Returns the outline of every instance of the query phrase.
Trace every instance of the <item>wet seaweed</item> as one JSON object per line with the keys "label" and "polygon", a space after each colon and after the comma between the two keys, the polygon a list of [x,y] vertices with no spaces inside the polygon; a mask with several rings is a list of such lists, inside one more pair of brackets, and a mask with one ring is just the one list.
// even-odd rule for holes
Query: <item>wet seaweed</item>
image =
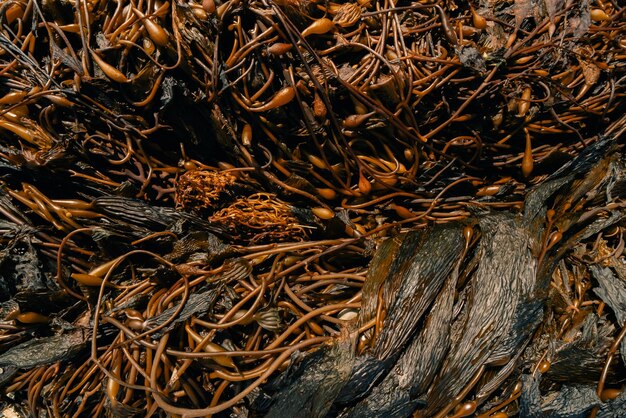
{"label": "wet seaweed", "polygon": [[624,416],[625,326],[624,321],[625,136],[626,68],[625,8],[616,0],[466,2],[162,0],[2,0],[0,10],[0,413],[36,416],[434,416]]}

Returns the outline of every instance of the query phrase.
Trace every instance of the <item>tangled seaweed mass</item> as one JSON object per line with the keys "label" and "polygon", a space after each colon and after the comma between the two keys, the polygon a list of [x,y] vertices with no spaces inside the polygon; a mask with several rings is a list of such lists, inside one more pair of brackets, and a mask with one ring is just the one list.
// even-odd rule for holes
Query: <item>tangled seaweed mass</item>
{"label": "tangled seaweed mass", "polygon": [[626,8],[617,0],[326,1],[318,0],[0,0],[0,414],[13,417],[151,416],[386,417],[623,417],[626,413],[626,264],[624,258],[626,223],[626,156],[622,154],[626,124]]}

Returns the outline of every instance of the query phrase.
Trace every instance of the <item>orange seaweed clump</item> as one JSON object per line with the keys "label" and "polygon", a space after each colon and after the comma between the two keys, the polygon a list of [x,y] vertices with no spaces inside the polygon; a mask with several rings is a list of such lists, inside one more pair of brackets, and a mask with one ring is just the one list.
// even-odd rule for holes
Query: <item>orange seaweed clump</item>
{"label": "orange seaweed clump", "polygon": [[291,206],[276,198],[273,194],[265,193],[258,193],[245,198],[238,199],[227,207],[220,210],[209,218],[210,222],[226,226],[230,231],[238,233],[240,237],[255,243],[261,242],[298,241],[304,240],[308,234],[304,226],[300,225],[292,210]]}
{"label": "orange seaweed clump", "polygon": [[191,170],[182,174],[178,180],[176,191],[176,203],[177,207],[185,210],[200,209],[205,209],[214,207],[221,198],[223,193],[233,186],[236,178],[231,174],[227,172],[223,172],[199,170]]}

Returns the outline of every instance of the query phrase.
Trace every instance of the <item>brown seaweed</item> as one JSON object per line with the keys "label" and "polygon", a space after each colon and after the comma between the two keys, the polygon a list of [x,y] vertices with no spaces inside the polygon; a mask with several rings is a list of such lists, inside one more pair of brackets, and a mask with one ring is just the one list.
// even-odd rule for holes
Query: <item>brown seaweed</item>
{"label": "brown seaweed", "polygon": [[[344,416],[407,416],[417,409],[422,416],[443,415],[451,410],[469,393],[475,393],[475,405],[483,402],[505,382],[520,360],[524,347],[529,343],[542,319],[548,280],[539,276],[546,271],[545,265],[555,265],[561,254],[558,243],[538,245],[540,237],[546,236],[545,224],[536,221],[546,209],[549,202],[570,196],[575,199],[593,199],[593,190],[604,190],[606,176],[611,173],[606,164],[602,173],[595,173],[594,166],[602,152],[606,142],[593,147],[569,165],[569,170],[540,186],[529,197],[528,208],[524,216],[477,211],[476,221],[480,234],[469,253],[463,248],[470,245],[471,233],[465,242],[461,232],[467,227],[451,225],[406,235],[395,252],[384,248],[375,260],[383,265],[386,257],[394,258],[379,291],[371,287],[367,296],[377,298],[378,310],[385,299],[378,294],[391,287],[397,301],[417,294],[421,303],[390,303],[385,312],[385,331],[375,337],[381,339],[398,328],[398,338],[418,332],[408,347],[402,339],[384,360],[374,361],[379,339],[371,351],[353,358],[340,350],[356,350],[347,342],[317,355],[316,366],[307,368],[274,396],[279,400],[268,412],[274,417],[300,406],[318,417],[326,411]],[[578,355],[571,349],[584,346],[585,336],[563,350],[563,360],[577,361],[582,370],[595,370],[599,373],[607,346],[595,342]],[[400,291],[404,286],[410,286],[412,274],[427,278],[432,265],[436,277],[448,278],[446,287],[430,285],[436,289],[434,302],[422,292]],[[597,228],[596,223],[587,224],[577,231],[575,218],[571,216],[560,223],[567,245],[573,245],[573,239],[582,239]],[[351,376],[331,378],[333,390],[319,390],[327,384],[317,366],[328,369],[340,357],[342,370],[351,364]],[[436,256],[448,258],[447,269],[433,263],[430,242],[440,244]],[[546,374],[546,379],[557,378],[561,350],[552,354],[555,370]],[[569,414],[557,398],[553,407],[545,408]],[[454,293],[458,286],[466,287],[454,306]],[[600,404],[586,404],[580,413],[587,413]],[[451,237],[456,246],[444,245],[446,234]],[[424,308],[430,310],[425,320],[419,321]],[[586,362],[581,356],[591,355],[595,363]],[[602,335],[610,335],[614,329],[605,327]],[[407,320],[421,328],[405,327]],[[558,394],[566,400],[569,388]],[[343,382],[342,390],[336,394],[337,385]],[[315,398],[307,398],[307,393],[316,393]],[[584,211],[579,211],[577,216],[584,219]],[[610,224],[620,219],[608,217]],[[572,188],[573,183],[585,191]],[[450,329],[442,325],[451,321]],[[467,254],[463,264],[461,254]],[[335,408],[329,408],[334,398]],[[593,337],[602,342],[604,337]]]}
{"label": "brown seaweed", "polygon": [[158,328],[158,331],[152,332],[153,338],[158,338],[175,328],[180,324],[185,322],[193,315],[201,316],[207,313],[213,306],[218,297],[220,292],[219,288],[217,288],[190,295],[182,307],[176,306],[166,309],[159,314],[148,319],[143,325],[147,329],[153,329]]}
{"label": "brown seaweed", "polygon": [[40,416],[225,416],[229,415],[410,416],[620,415],[624,408],[624,327],[620,295],[623,278],[626,173],[623,153],[626,97],[625,10],[618,0],[523,0],[454,2],[206,0],[136,1],[1,0],[0,5],[0,354],[0,410]]}
{"label": "brown seaweed", "polygon": [[[610,268],[594,265],[590,266],[591,273],[601,286],[593,290],[600,299],[610,307],[616,316],[617,322],[620,326],[626,325],[626,282],[624,278],[613,273]],[[621,357],[626,365],[626,339],[621,344]]]}
{"label": "brown seaweed", "polygon": [[0,367],[11,367],[21,369],[28,369],[45,365],[50,365],[57,362],[71,360],[85,345],[89,337],[89,332],[83,329],[79,329],[62,333],[49,337],[32,339],[8,350],[0,355]]}

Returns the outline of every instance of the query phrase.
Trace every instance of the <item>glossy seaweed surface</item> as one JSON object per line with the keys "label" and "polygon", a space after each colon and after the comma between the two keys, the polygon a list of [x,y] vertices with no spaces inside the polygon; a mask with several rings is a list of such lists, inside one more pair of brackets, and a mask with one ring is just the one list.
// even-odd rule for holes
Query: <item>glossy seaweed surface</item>
{"label": "glossy seaweed surface", "polygon": [[392,1],[387,0],[0,0],[0,416],[15,417],[246,417],[626,417],[626,272],[625,255],[626,8],[617,0]]}

